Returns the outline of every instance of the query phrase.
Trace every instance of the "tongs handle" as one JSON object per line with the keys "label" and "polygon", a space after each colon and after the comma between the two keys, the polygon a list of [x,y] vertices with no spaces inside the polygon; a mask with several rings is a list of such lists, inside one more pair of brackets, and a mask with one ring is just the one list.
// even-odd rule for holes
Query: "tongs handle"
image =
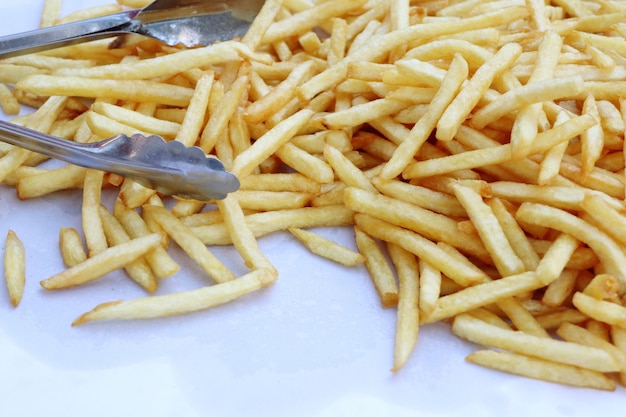
{"label": "tongs handle", "polygon": [[59,138],[34,130],[0,120],[0,141],[1,141],[66,162],[82,166],[86,166],[104,170],[110,166],[101,160],[102,158],[96,156],[87,148],[83,145],[67,140]]}
{"label": "tongs handle", "polygon": [[138,14],[139,10],[130,10],[115,14],[68,23],[11,35],[0,37],[0,59],[37,52],[54,48],[73,45],[89,40],[95,40],[130,32],[134,17]]}

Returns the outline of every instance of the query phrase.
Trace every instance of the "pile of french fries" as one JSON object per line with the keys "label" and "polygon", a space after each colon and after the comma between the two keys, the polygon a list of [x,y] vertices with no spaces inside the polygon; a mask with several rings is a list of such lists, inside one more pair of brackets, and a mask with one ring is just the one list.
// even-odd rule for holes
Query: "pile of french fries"
{"label": "pile of french fries", "polygon": [[[453,334],[485,347],[467,356],[467,361],[499,370],[563,384],[609,390],[626,383],[626,196],[624,136],[626,120],[626,3],[615,0],[268,0],[245,37],[195,49],[173,48],[139,36],[93,42],[0,61],[0,101],[6,114],[17,113],[23,105],[37,110],[12,122],[78,142],[96,141],[120,133],[155,134],[201,148],[219,158],[241,181],[243,187],[220,202],[178,201],[173,205],[154,191],[112,174],[71,166],[43,168],[44,157],[6,145],[1,145],[0,180],[16,189],[21,200],[69,189],[82,189],[82,230],[62,228],[59,245],[67,270],[40,282],[45,289],[57,290],[90,282],[121,268],[148,293],[144,298],[102,304],[77,318],[74,326],[95,320],[151,318],[193,312],[222,304],[274,283],[279,273],[257,245],[257,238],[278,231],[289,232],[315,254],[350,267],[366,266],[383,308],[398,308],[393,371],[401,369],[416,346],[419,325],[449,320]],[[155,296],[159,281],[180,271],[166,248],[175,244],[207,272],[214,283],[198,290]],[[24,247],[14,233],[8,233],[4,264],[13,304],[18,305],[24,285]],[[41,26],[101,15],[147,4],[146,0],[125,1],[60,17],[59,1],[47,0]],[[215,245],[234,245],[250,272],[238,277],[210,252]],[[316,233],[318,227],[352,227],[356,246],[346,248]],[[118,193],[113,208],[101,204],[102,192]]]}

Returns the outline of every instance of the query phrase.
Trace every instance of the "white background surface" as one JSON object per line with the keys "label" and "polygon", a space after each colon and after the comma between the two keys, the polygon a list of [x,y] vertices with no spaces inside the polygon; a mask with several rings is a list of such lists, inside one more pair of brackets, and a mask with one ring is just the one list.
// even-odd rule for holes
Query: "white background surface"
{"label": "white background surface", "polygon": [[[260,239],[261,246],[280,271],[279,281],[272,287],[215,310],[180,317],[138,322],[102,322],[71,328],[74,318],[102,302],[140,296],[144,293],[119,273],[81,288],[48,294],[37,283],[62,269],[57,243],[59,227],[80,227],[80,193],[62,193],[34,201],[18,202],[12,189],[0,186],[0,243],[11,227],[25,243],[27,254],[27,286],[22,304],[16,310],[10,306],[5,286],[0,283],[0,415],[14,417],[43,415],[50,416],[274,416],[331,417],[340,416],[512,416],[523,415],[584,416],[621,413],[626,405],[625,389],[612,393],[569,388],[498,373],[464,363],[463,357],[476,347],[452,337],[446,324],[422,327],[418,346],[408,365],[396,374],[390,373],[396,310],[382,310],[364,268],[346,269],[311,256],[286,233]],[[39,0],[0,3],[1,35],[35,28],[43,2]],[[162,284],[159,294],[203,285],[207,278],[191,266]],[[64,12],[96,4],[104,4],[106,0],[65,0]],[[220,249],[217,254],[239,272],[243,271],[234,252]],[[323,230],[329,237],[350,243],[350,230]]]}

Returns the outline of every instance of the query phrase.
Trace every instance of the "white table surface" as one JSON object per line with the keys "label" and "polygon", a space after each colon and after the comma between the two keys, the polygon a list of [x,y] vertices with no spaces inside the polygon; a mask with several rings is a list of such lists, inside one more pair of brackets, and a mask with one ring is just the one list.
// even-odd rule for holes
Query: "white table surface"
{"label": "white table surface", "polygon": [[[10,306],[5,286],[0,283],[0,415],[14,417],[29,416],[219,416],[223,417],[270,416],[332,417],[341,416],[522,416],[581,416],[619,414],[626,404],[625,389],[612,393],[570,388],[498,373],[465,363],[463,357],[476,348],[450,335],[446,324],[421,327],[418,346],[408,364],[398,374],[391,373],[395,310],[382,310],[364,268],[342,268],[308,254],[290,235],[280,234],[260,239],[260,245],[281,272],[276,285],[220,308],[185,316],[146,321],[92,323],[76,328],[69,327],[73,319],[102,302],[140,296],[144,293],[119,273],[84,287],[55,293],[44,292],[38,282],[63,269],[58,250],[58,230],[62,227],[80,227],[80,192],[66,192],[33,201],[18,202],[13,189],[0,186],[0,246],[8,229],[14,229],[27,248],[27,284],[22,304],[16,309]],[[35,28],[43,2],[39,0],[0,3],[0,35]],[[203,285],[206,278],[191,265],[162,283],[159,294]],[[102,0],[65,0],[64,12],[106,2]],[[329,237],[351,244],[351,230],[322,230]],[[231,249],[215,251],[223,259],[237,269],[240,261]]]}

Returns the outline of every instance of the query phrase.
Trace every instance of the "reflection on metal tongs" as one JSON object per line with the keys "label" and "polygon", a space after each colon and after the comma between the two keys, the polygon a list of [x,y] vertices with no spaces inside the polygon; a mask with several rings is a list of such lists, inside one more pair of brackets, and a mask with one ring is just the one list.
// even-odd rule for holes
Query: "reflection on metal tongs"
{"label": "reflection on metal tongs", "polygon": [[238,36],[243,36],[263,4],[265,0],[156,0],[142,9],[132,10],[110,15],[7,36],[0,38],[0,59],[81,43],[86,41],[112,37],[123,34],[139,34],[159,40],[169,45],[182,45],[188,47],[208,45],[218,40],[228,40]]}
{"label": "reflection on metal tongs", "polygon": [[236,176],[225,171],[222,163],[216,158],[206,155],[203,150],[197,147],[188,147],[177,141],[167,142],[158,136],[144,136],[137,133],[131,137],[120,134],[100,142],[82,144],[55,137],[0,120],[0,140],[27,149],[43,154],[62,161],[85,167],[97,169],[121,175],[164,194],[182,198],[203,201],[225,198],[227,194],[237,190],[240,184]]}

